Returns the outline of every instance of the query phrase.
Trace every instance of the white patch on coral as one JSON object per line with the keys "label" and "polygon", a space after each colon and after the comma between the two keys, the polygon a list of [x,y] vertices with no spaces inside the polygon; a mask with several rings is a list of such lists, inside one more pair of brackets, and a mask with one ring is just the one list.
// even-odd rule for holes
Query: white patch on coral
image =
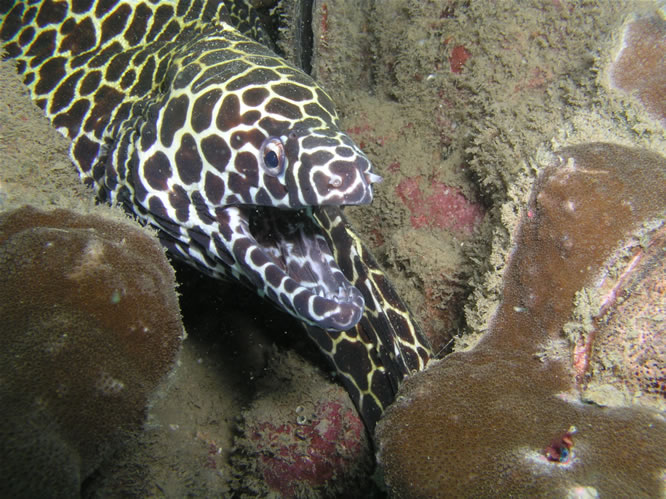
{"label": "white patch on coral", "polygon": [[566,499],[587,499],[598,498],[599,494],[597,490],[592,486],[588,486],[576,485],[567,491]]}
{"label": "white patch on coral", "polygon": [[584,402],[580,398],[580,394],[577,390],[573,389],[571,391],[565,392],[560,392],[555,395],[557,398],[573,405],[578,406],[585,406]]}
{"label": "white patch on coral", "polygon": [[99,239],[92,237],[84,249],[80,258],[79,265],[75,267],[73,271],[69,273],[67,277],[71,279],[78,280],[82,279],[91,274],[106,264],[103,263],[104,251],[104,245]]}
{"label": "white patch on coral", "polygon": [[117,395],[125,389],[125,384],[120,380],[114,378],[106,372],[102,371],[96,383],[96,388],[105,395],[110,396]]}
{"label": "white patch on coral", "polygon": [[538,475],[549,475],[560,470],[569,470],[580,463],[576,455],[576,453],[572,448],[570,451],[571,455],[567,461],[563,463],[549,460],[546,457],[544,452],[545,446],[544,449],[535,449],[526,447],[519,449],[518,453],[522,461],[526,464],[533,474]]}

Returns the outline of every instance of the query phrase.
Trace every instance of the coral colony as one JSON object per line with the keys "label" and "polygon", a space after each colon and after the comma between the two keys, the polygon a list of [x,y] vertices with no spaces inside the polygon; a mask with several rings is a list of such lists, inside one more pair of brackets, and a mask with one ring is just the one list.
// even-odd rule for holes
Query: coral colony
{"label": "coral colony", "polygon": [[172,368],[184,335],[175,288],[174,273],[160,245],[151,234],[130,222],[62,209],[45,212],[28,206],[0,214],[0,312],[4,325],[0,341],[2,360],[0,364],[0,398],[3,410],[3,424],[0,433],[0,453],[3,457],[1,490],[13,496],[38,497],[47,492],[54,497],[77,497],[80,493],[80,484],[120,443],[142,431],[148,402],[153,391]]}
{"label": "coral colony", "polygon": [[[663,216],[666,206],[666,160],[652,152],[604,143],[588,143],[560,150],[558,163],[546,168],[536,186],[522,223],[504,280],[503,300],[484,338],[470,351],[454,353],[406,381],[397,399],[378,426],[379,460],[391,492],[400,497],[438,497],[441,493],[479,497],[494,493],[519,495],[573,493],[582,487],[589,493],[612,496],[619,490],[631,497],[659,496],[663,486],[661,474],[666,464],[666,423],[654,413],[637,408],[600,406],[586,402],[579,392],[574,352],[579,337],[562,338],[561,332],[571,318],[575,295],[586,286],[593,292],[598,283],[610,280],[621,295],[631,273],[645,285],[631,288],[636,291],[663,286],[663,269],[658,258],[645,258],[642,266],[634,264],[636,257],[664,247]],[[613,305],[588,312],[599,324],[625,311]],[[616,250],[632,248],[619,259]],[[663,366],[652,382],[663,376]],[[640,246],[628,243],[638,237]]]}

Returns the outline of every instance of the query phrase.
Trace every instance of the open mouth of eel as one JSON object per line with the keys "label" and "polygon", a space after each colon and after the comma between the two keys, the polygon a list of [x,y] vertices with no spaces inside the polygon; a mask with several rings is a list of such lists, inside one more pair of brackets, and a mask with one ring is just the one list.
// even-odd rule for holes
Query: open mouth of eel
{"label": "open mouth of eel", "polygon": [[[239,237],[232,247],[233,257],[248,279],[257,287],[259,294],[268,297],[277,305],[308,324],[328,330],[340,331],[349,329],[356,325],[363,315],[364,301],[362,294],[345,276],[336,262],[324,230],[313,217],[311,208],[291,210],[268,207],[244,206],[225,207],[231,219],[235,219],[235,229]],[[337,243],[331,235],[332,244]]]}

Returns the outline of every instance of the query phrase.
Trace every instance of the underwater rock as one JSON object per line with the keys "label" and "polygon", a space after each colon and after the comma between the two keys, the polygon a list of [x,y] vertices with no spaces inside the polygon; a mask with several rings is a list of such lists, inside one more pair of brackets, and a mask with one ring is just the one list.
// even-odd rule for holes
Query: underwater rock
{"label": "underwater rock", "polygon": [[[391,252],[407,260],[407,265],[418,269],[418,278],[423,289],[423,296],[418,309],[424,316],[422,326],[435,352],[439,352],[451,345],[452,333],[462,327],[462,312],[468,290],[466,274],[456,257],[465,243],[478,235],[478,228],[485,217],[485,210],[481,203],[464,195],[461,189],[436,180],[416,176],[403,178],[395,188],[395,195],[409,211],[410,229],[400,231],[391,242]],[[453,239],[447,239],[435,234],[440,231],[448,231]]]}
{"label": "underwater rock", "polygon": [[[584,493],[591,497],[621,494],[630,497],[655,497],[663,495],[663,473],[666,466],[666,424],[659,413],[635,407],[603,407],[585,402],[581,395],[581,337],[569,333],[575,299],[585,287],[613,290],[619,297],[625,288],[639,293],[642,301],[658,300],[650,306],[663,310],[663,241],[659,227],[663,227],[666,204],[666,159],[648,151],[601,143],[588,143],[560,150],[560,164],[547,167],[537,184],[517,235],[517,242],[504,277],[503,300],[484,338],[470,351],[453,353],[423,372],[408,378],[377,428],[378,460],[391,493],[397,497],[413,497],[540,495],[559,497]],[[590,323],[621,321],[627,328],[636,325],[635,309],[606,291],[603,312],[593,311]],[[640,334],[632,336],[638,349],[651,347],[639,344]],[[663,369],[666,360],[662,356],[654,360]],[[642,234],[641,245],[627,244]],[[639,255],[643,265],[632,264]]]}
{"label": "underwater rock", "polygon": [[370,445],[363,423],[343,388],[327,380],[313,367],[292,353],[283,354],[277,353],[270,360],[267,374],[260,382],[259,392],[254,402],[244,413],[232,457],[236,478],[234,492],[253,497],[275,496],[284,497],[367,497],[373,463]]}
{"label": "underwater rock", "polygon": [[51,497],[75,497],[79,495],[81,482],[126,438],[141,430],[150,396],[172,368],[184,334],[175,287],[174,273],[156,239],[132,224],[63,209],[45,212],[29,206],[0,214],[0,315],[3,325],[0,341],[0,405],[4,414],[0,432],[0,454],[3,460],[0,475],[0,495],[4,497],[39,497],[47,493]]}

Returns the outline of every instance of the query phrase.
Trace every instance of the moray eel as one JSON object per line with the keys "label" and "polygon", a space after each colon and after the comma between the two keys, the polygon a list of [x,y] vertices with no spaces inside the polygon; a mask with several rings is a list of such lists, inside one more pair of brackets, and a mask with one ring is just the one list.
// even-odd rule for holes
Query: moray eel
{"label": "moray eel", "polygon": [[302,321],[323,352],[330,357],[368,425],[371,429],[406,374],[423,368],[431,355],[427,342],[375,261],[344,218],[341,206],[370,204],[373,184],[381,180],[364,154],[340,128],[332,100],[309,76],[274,54],[253,10],[243,1],[33,0],[0,4],[1,34],[7,57],[16,59],[18,71],[32,96],[58,130],[71,140],[70,155],[84,182],[92,186],[100,200],[120,205],[157,230],[167,250],[212,276],[239,280]]}

